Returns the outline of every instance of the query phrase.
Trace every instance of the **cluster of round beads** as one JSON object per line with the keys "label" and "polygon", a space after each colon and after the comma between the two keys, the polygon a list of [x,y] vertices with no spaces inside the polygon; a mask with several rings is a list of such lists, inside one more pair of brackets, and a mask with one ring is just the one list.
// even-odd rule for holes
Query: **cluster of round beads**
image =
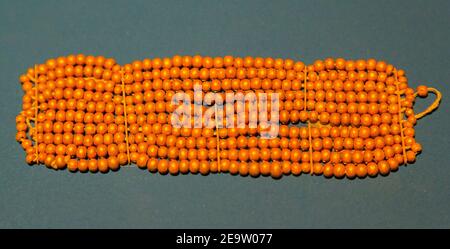
{"label": "cluster of round beads", "polygon": [[[416,92],[408,86],[405,73],[382,61],[333,59],[317,60],[311,65],[289,59],[260,58],[183,56],[147,59],[120,66],[111,58],[87,56],[81,54],[53,59],[29,69],[20,79],[24,93],[22,111],[16,118],[17,140],[26,152],[26,161],[30,164],[44,164],[50,168],[84,172],[105,172],[118,170],[121,166],[133,163],[139,167],[163,174],[210,173],[226,172],[256,177],[261,175],[279,178],[283,175],[310,174],[350,178],[383,175],[397,170],[400,165],[414,161],[421,148],[414,138],[416,120],[412,106],[416,95],[424,97],[429,91],[421,85]],[[171,100],[175,94],[182,92],[195,99],[194,87],[200,85],[205,99],[210,91],[224,96],[228,93],[277,93],[279,97],[279,132],[277,138],[265,139],[258,136],[263,127],[277,124],[261,124],[250,128],[248,116],[244,128],[220,128],[214,127],[190,128],[173,126],[172,116],[177,106]],[[230,118],[238,119],[238,112],[234,111]],[[249,111],[246,104],[242,109]]]}

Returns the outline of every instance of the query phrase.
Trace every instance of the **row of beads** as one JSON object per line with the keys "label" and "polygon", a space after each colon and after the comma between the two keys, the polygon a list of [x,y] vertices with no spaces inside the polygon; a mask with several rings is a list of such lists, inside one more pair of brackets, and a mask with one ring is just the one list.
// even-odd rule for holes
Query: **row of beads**
{"label": "row of beads", "polygon": [[[240,162],[236,161],[222,160],[220,163],[220,172],[227,172],[233,175],[237,175],[246,176],[250,175],[254,177],[262,176],[271,176],[278,179],[284,175],[293,175],[298,176],[302,174],[308,174],[312,171],[309,163],[292,163],[287,161],[259,162]],[[350,179],[357,177],[364,178],[367,176],[374,177],[379,174],[383,175],[387,175],[392,171],[398,170],[398,163],[393,159],[388,160],[375,163],[371,162],[367,164],[334,164],[328,163],[324,165],[320,163],[314,163],[312,168],[315,175],[323,175],[326,177],[331,177],[342,178],[346,176]],[[158,172],[163,175],[169,173],[173,175],[192,173],[206,175],[219,172],[218,161],[179,160],[173,160],[150,158],[143,156],[137,159],[137,165],[141,168],[146,168],[152,173]],[[73,159],[69,160],[67,166],[69,170],[74,171],[86,172],[89,171],[94,173],[99,171],[106,174],[109,170],[117,170],[117,157],[111,157],[107,159],[103,158],[96,160],[88,160],[82,159],[78,161]]]}

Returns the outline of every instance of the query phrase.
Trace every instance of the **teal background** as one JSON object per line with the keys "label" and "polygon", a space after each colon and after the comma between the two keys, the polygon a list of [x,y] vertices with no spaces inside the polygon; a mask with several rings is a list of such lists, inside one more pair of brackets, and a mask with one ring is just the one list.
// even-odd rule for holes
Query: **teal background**
{"label": "teal background", "polygon": [[[450,228],[449,106],[450,52],[450,1],[198,1],[46,1],[0,0],[0,115],[1,119],[0,140],[0,228],[381,228]],[[373,57],[387,61],[405,70],[412,86],[424,84],[440,89],[444,95],[440,108],[432,114],[420,120],[416,128],[416,139],[422,143],[424,150],[415,163],[388,176],[362,180],[338,180],[307,176],[285,177],[278,181],[262,177],[257,179],[226,175],[210,175],[165,176],[155,175],[133,168],[122,169],[118,173],[100,174],[72,174],[66,171],[55,171],[42,167],[28,167],[24,159],[24,153],[15,139],[15,115],[20,111],[22,93],[18,78],[28,67],[52,57],[71,53],[82,53],[114,57],[121,64],[148,57],[201,54],[215,56],[231,55],[240,56],[268,56],[295,59],[310,63],[319,58],[340,57],[356,59]],[[422,110],[432,102],[433,97],[416,102],[415,110]]]}

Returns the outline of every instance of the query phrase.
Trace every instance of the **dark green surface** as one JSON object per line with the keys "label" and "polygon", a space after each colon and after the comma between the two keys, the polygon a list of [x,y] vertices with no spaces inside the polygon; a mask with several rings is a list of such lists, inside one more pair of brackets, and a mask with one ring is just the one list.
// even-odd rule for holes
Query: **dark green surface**
{"label": "dark green surface", "polygon": [[[111,227],[134,228],[274,228],[387,227],[450,227],[449,111],[450,55],[448,46],[450,42],[450,1],[248,1],[242,2],[214,1],[29,1],[0,0],[0,99],[1,103],[0,228],[106,228]],[[362,180],[328,180],[322,177],[286,177],[277,181],[267,178],[252,179],[227,175],[195,176],[162,176],[131,168],[108,174],[72,174],[65,171],[55,171],[42,167],[30,167],[25,164],[23,151],[15,141],[15,115],[20,111],[22,94],[18,78],[27,68],[51,57],[79,52],[115,57],[119,63],[126,63],[139,58],[190,54],[243,56],[247,55],[291,58],[309,63],[318,58],[334,57],[383,59],[405,70],[413,87],[423,83],[439,88],[445,96],[438,111],[420,121],[416,128],[417,139],[425,148],[416,163],[389,176]],[[431,99],[418,101],[415,107],[422,111]]]}

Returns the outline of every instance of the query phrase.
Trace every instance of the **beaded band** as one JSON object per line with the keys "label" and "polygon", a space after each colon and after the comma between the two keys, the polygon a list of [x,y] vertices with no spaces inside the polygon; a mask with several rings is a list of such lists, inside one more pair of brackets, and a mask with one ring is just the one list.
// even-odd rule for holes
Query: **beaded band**
{"label": "beaded band", "polygon": [[[36,66],[20,78],[24,92],[23,111],[16,117],[17,139],[27,153],[26,160],[29,164],[44,164],[54,169],[67,168],[71,171],[100,171],[117,170],[119,166],[134,163],[153,172],[177,174],[190,172],[203,174],[228,172],[235,174],[257,176],[261,174],[278,178],[283,175],[307,173],[329,177],[348,178],[383,175],[396,170],[399,165],[412,163],[422,148],[413,138],[415,121],[437,109],[443,95],[434,88],[419,86],[416,91],[408,87],[404,71],[380,61],[332,59],[320,60],[306,66],[301,62],[269,58],[195,57],[190,56],[138,61],[122,66],[115,64],[114,60],[101,57],[79,55],[58,58]],[[256,134],[260,128],[219,128],[218,107],[215,102],[215,128],[175,128],[168,124],[174,107],[169,102],[170,96],[179,91],[192,92],[193,84],[203,84],[206,92],[275,92],[281,94],[279,135],[273,139],[264,140]],[[414,115],[413,104],[415,97],[427,97],[428,93],[436,94],[436,100],[423,112]],[[307,125],[302,127],[295,126],[299,121]]]}

